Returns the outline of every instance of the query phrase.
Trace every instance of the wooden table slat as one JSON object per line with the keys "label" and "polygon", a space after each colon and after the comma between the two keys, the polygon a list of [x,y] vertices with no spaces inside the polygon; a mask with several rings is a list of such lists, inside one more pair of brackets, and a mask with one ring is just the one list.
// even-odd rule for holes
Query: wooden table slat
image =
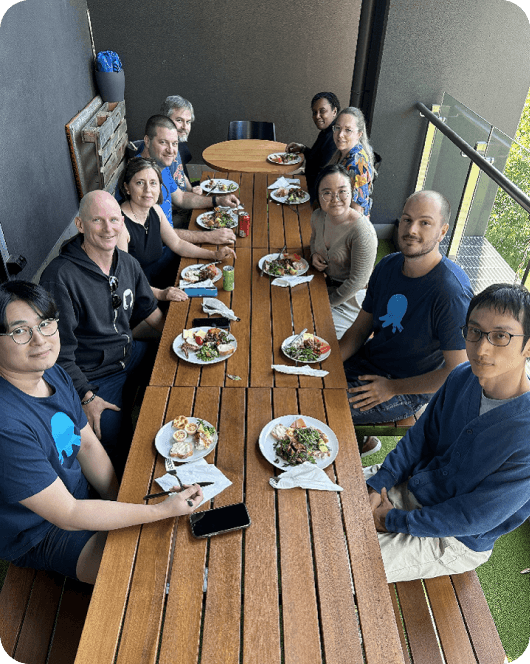
{"label": "wooden table slat", "polygon": [[280,610],[280,595],[276,541],[276,491],[269,485],[268,480],[273,474],[273,469],[260,452],[257,442],[261,430],[272,418],[271,390],[259,388],[248,390],[247,409],[246,480],[246,489],[245,500],[252,522],[251,527],[245,532],[245,559],[250,562],[245,566],[243,616],[245,630],[243,644],[243,661],[247,664],[281,664]]}
{"label": "wooden table slat", "polygon": [[253,207],[250,220],[251,228],[252,247],[256,248],[260,247],[264,249],[263,254],[268,253],[269,241],[268,207],[267,188],[268,181],[266,174],[254,174],[254,190]]}
{"label": "wooden table slat", "polygon": [[[128,597],[141,527],[135,526],[110,532],[108,536],[102,561],[80,643],[75,664],[87,664],[113,662],[115,656]],[[141,503],[143,498],[150,490],[156,455],[154,440],[156,433],[164,423],[169,388],[159,387],[148,387],[145,394],[129,457],[120,489],[119,500],[126,502]]]}
{"label": "wooden table slat", "polygon": [[[300,579],[314,579],[314,564],[306,492],[301,490],[278,490],[279,547],[280,551],[283,629],[286,664],[322,664],[322,659],[316,589],[313,583],[302,584]],[[296,390],[287,388],[275,388],[273,392],[273,418],[299,413]]]}

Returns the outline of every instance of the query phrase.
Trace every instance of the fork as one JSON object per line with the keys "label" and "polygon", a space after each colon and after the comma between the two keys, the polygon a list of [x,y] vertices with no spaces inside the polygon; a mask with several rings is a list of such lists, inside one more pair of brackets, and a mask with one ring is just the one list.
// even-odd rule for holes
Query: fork
{"label": "fork", "polygon": [[284,253],[286,249],[286,243],[285,243],[278,256],[278,260],[282,259]]}
{"label": "fork", "polygon": [[[177,474],[177,470],[167,470],[167,473],[174,476],[177,480],[182,491],[186,488],[181,481]],[[186,503],[187,502],[188,506],[193,507],[193,503],[191,499],[187,499]]]}

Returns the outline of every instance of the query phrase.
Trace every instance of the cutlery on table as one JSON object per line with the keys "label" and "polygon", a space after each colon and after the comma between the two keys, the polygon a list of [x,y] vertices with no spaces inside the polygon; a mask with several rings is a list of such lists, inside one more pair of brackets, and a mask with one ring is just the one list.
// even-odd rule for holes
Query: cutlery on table
{"label": "cutlery on table", "polygon": [[[165,491],[144,496],[143,500],[146,500],[158,497],[166,496],[175,493],[172,489],[168,491]],[[214,482],[196,482],[193,484],[196,484],[202,488],[214,484]],[[184,487],[177,476],[175,475],[182,489],[184,489]],[[189,506],[192,506],[193,504],[191,500],[187,500]],[[170,473],[173,474],[175,473]]]}
{"label": "cutlery on table", "polygon": [[283,258],[283,255],[286,250],[286,244],[284,244],[284,245],[278,256],[277,260],[279,260]]}
{"label": "cutlery on table", "polygon": [[295,337],[291,343],[291,345],[295,345],[302,339],[304,334],[307,332],[307,328],[304,329],[304,330]]}

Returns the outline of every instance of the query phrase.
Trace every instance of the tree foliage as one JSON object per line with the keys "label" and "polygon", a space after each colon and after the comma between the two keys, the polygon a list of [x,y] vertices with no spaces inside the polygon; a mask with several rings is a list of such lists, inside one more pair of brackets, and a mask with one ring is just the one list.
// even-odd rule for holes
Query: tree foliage
{"label": "tree foliage", "polygon": [[[526,253],[530,240],[530,222],[528,213],[516,203],[503,190],[499,188],[488,224],[486,237],[495,248],[514,270],[518,271],[523,262],[522,269],[517,276],[521,277],[529,258]],[[530,195],[530,91],[520,120],[519,126],[506,163],[504,174],[518,186],[525,194]]]}

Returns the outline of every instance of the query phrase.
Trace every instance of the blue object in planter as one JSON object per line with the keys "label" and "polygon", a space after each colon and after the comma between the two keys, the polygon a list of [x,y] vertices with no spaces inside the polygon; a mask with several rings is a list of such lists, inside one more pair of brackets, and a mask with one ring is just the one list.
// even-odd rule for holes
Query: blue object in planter
{"label": "blue object in planter", "polygon": [[97,54],[96,59],[96,71],[107,72],[118,72],[122,70],[122,64],[119,57],[117,53],[113,51],[102,51]]}

